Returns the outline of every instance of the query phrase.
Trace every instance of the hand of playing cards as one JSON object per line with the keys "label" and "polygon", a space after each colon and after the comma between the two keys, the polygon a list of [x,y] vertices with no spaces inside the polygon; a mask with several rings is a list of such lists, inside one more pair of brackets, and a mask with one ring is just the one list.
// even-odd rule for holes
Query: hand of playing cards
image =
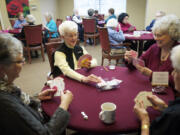
{"label": "hand of playing cards", "polygon": [[47,81],[47,85],[52,89],[57,89],[56,94],[55,92],[54,96],[61,96],[61,91],[64,91],[65,87],[65,82],[64,84],[63,78],[59,77],[57,77],[53,80],[51,80]]}
{"label": "hand of playing cards", "polygon": [[147,99],[147,95],[148,96],[152,95],[152,92],[142,91],[141,92],[140,91],[134,100],[136,104],[139,102],[143,101],[143,102],[145,109],[150,106],[152,106],[152,103]]}
{"label": "hand of playing cards", "polygon": [[97,87],[101,89],[102,90],[110,90],[114,88],[117,88],[122,81],[123,80],[113,79],[109,81],[106,81],[101,78],[101,82],[99,83],[97,83]]}
{"label": "hand of playing cards", "polygon": [[88,54],[84,54],[86,55],[81,56],[78,61],[78,68],[83,68],[81,67],[90,68],[91,65],[89,64],[91,64],[92,56]]}

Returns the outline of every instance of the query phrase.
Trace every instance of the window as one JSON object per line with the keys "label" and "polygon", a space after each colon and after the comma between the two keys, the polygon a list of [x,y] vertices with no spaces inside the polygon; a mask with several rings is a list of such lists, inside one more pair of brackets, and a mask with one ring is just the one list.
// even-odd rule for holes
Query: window
{"label": "window", "polygon": [[114,8],[115,10],[115,14],[118,15],[123,12],[126,12],[126,0],[74,0],[74,8],[77,9],[78,9],[80,15],[84,16],[87,15],[87,10],[90,8],[94,9],[99,11],[100,14],[103,14],[108,15],[108,12],[109,8]]}

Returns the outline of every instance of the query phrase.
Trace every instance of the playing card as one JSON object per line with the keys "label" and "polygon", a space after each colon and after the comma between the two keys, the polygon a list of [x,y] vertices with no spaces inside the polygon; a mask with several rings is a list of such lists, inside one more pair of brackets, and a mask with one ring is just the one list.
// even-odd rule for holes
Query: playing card
{"label": "playing card", "polygon": [[137,58],[133,58],[132,64],[135,65],[133,66],[139,65],[143,67],[145,67],[145,62],[142,60]]}
{"label": "playing card", "polygon": [[65,88],[65,86],[64,79],[60,77],[57,77],[53,80],[51,80],[46,83],[49,85],[51,89],[53,89],[57,90],[54,95],[55,96],[60,96],[61,94],[61,90],[62,92]]}
{"label": "playing card", "polygon": [[152,92],[142,91],[143,92],[139,92],[139,93],[134,100],[136,104],[138,100],[139,102],[142,101],[143,101],[145,109],[150,106],[152,106],[152,104],[147,98],[147,96],[152,95]]}
{"label": "playing card", "polygon": [[78,61],[78,68],[81,68],[81,65],[87,61],[91,61],[92,60],[92,56],[88,54],[84,54],[86,55],[81,56]]}
{"label": "playing card", "polygon": [[133,58],[137,58],[138,55],[136,51],[130,51],[130,53]]}

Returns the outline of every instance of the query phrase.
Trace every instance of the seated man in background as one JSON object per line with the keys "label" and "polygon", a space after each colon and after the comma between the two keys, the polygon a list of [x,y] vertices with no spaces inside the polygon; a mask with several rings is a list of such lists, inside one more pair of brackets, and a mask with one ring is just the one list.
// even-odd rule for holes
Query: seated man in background
{"label": "seated man in background", "polygon": [[[122,46],[114,46],[119,44],[122,43],[125,39],[125,38],[122,31],[120,26],[117,21],[117,19],[113,19],[115,18],[111,19],[107,22],[106,26],[107,26],[109,40],[111,45],[112,44],[115,45],[110,47],[112,48],[111,51],[112,55],[118,53],[125,53],[126,49],[126,47]],[[119,26],[119,32],[116,31],[117,26]]]}
{"label": "seated man in background", "polygon": [[114,9],[112,8],[111,8],[108,10],[109,16],[105,21],[105,23],[109,22],[107,21],[113,18],[116,19],[116,17],[114,13],[115,13]]}
{"label": "seated man in background", "polygon": [[148,31],[152,31],[152,28],[156,20],[164,16],[165,16],[166,13],[162,11],[158,11],[155,16],[156,18],[152,20],[152,21],[149,26],[146,27],[147,32]]}
{"label": "seated man in background", "polygon": [[[156,19],[153,19],[149,26],[146,27],[147,32],[148,31],[152,31],[152,27],[154,26],[155,21],[159,19],[164,16],[165,16],[165,12],[161,11],[158,11],[156,14]],[[155,41],[153,40],[149,40],[151,41],[146,41],[144,44],[144,48],[143,49],[144,51],[148,50],[149,47],[155,43]]]}
{"label": "seated man in background", "polygon": [[[77,63],[79,59],[82,55],[87,54],[87,51],[83,48],[78,45],[76,45],[78,37],[78,27],[76,23],[72,21],[64,21],[59,27],[60,34],[64,40],[64,44],[58,49],[56,51],[54,54],[53,58],[54,66],[52,74],[54,78],[62,74],[78,81],[86,83],[91,81],[94,82],[100,82],[100,79],[94,75],[87,76],[87,77],[75,71],[77,69],[78,69]],[[87,61],[80,67],[89,68],[93,67],[97,65],[97,63],[95,59],[90,60],[92,61]]]}
{"label": "seated man in background", "polygon": [[13,27],[13,28],[18,29],[24,28],[23,27],[25,24],[26,26],[26,19],[25,21],[24,16],[22,12],[19,12],[17,16],[18,18],[15,22],[14,26]]}
{"label": "seated man in background", "polygon": [[74,9],[74,12],[72,17],[72,21],[74,21],[78,26],[79,37],[80,41],[84,42],[82,41],[84,41],[84,37],[83,33],[84,35],[84,30],[82,26],[82,20],[80,16],[79,17],[79,13],[77,9]]}

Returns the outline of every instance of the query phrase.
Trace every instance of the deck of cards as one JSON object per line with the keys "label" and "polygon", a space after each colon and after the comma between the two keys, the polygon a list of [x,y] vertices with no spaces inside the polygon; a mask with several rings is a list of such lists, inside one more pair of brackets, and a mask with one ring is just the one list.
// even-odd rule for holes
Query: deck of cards
{"label": "deck of cards", "polygon": [[92,56],[88,54],[84,54],[86,55],[81,56],[78,61],[78,65],[77,63],[78,67],[78,68],[82,68],[81,67],[85,62],[90,61],[92,60]]}
{"label": "deck of cards", "polygon": [[140,103],[142,100],[145,108],[146,109],[148,107],[152,106],[152,104],[147,98],[147,96],[152,95],[152,92],[142,91],[141,92],[140,91],[134,100],[136,104],[138,100]]}
{"label": "deck of cards", "polygon": [[55,96],[61,96],[61,91],[64,91],[65,87],[64,79],[60,77],[57,77],[53,80],[51,80],[47,81],[47,85],[52,89],[56,89],[57,90],[54,95]]}
{"label": "deck of cards", "polygon": [[101,89],[102,90],[110,90],[118,87],[119,85],[122,81],[123,80],[113,79],[109,81],[106,81],[102,79],[101,78],[101,82],[97,84],[97,87]]}

